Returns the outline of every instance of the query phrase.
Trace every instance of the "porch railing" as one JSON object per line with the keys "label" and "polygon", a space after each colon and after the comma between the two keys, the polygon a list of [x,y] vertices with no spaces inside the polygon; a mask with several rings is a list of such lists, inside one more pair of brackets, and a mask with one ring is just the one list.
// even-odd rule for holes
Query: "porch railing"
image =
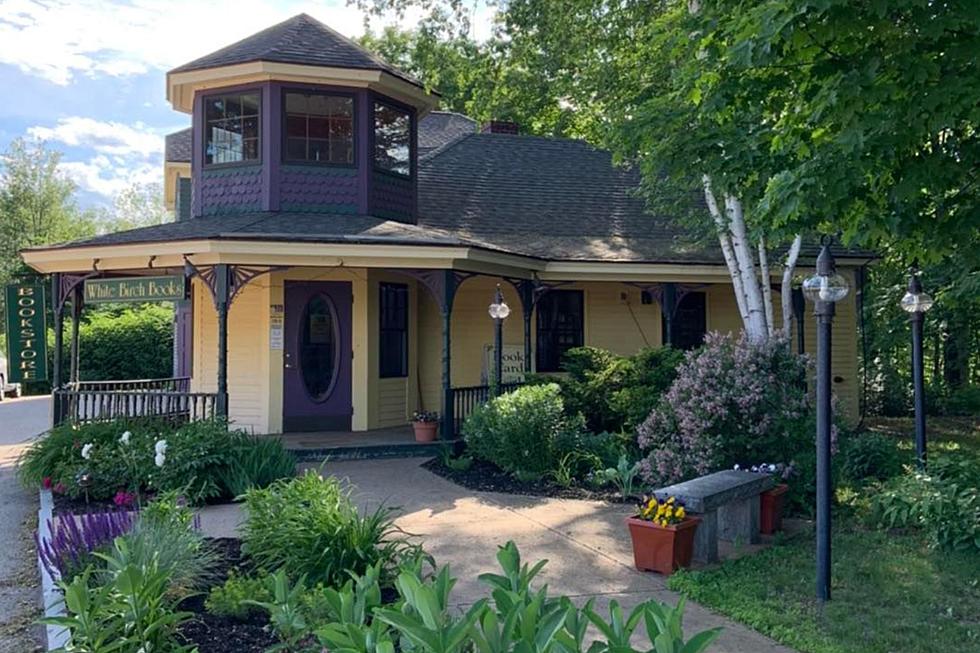
{"label": "porch railing", "polygon": [[[452,388],[454,412],[454,435],[460,435],[463,422],[479,407],[487,403],[491,397],[490,386],[482,385],[480,386],[473,386]],[[502,394],[513,391],[523,385],[522,382],[500,384],[498,392]]]}
{"label": "porch railing", "polygon": [[75,424],[116,419],[143,418],[156,418],[179,423],[184,423],[212,418],[215,414],[216,393],[189,392],[189,379],[185,377],[180,378],[83,382],[74,383],[53,392],[54,424],[70,423]]}

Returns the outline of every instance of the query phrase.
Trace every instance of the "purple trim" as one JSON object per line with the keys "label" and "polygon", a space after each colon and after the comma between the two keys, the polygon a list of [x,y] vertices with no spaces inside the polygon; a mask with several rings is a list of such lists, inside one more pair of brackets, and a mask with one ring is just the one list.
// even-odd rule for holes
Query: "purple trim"
{"label": "purple trim", "polygon": [[192,132],[192,217],[200,217],[202,213],[201,184],[203,169],[204,130],[203,95],[196,94],[193,101]]}
{"label": "purple trim", "polygon": [[358,134],[356,141],[357,152],[356,159],[359,163],[358,174],[358,212],[365,215],[370,213],[370,179],[369,174],[372,164],[374,142],[373,141],[373,95],[366,90],[359,90],[355,103],[357,115],[356,126]]}
{"label": "purple trim", "polygon": [[263,172],[263,209],[269,211],[278,211],[280,207],[280,173],[282,150],[282,139],[272,137],[276,134],[281,135],[283,129],[281,92],[281,84],[273,82],[267,86],[266,91],[263,95],[263,116],[262,121],[263,133],[269,135],[267,148],[268,158],[264,163]]}

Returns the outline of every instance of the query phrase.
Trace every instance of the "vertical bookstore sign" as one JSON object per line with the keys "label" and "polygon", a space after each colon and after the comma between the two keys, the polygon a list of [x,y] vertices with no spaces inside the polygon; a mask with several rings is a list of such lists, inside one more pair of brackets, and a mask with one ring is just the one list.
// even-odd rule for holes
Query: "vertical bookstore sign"
{"label": "vertical bookstore sign", "polygon": [[8,382],[16,383],[47,380],[45,287],[41,285],[27,284],[10,284],[6,288],[7,346]]}

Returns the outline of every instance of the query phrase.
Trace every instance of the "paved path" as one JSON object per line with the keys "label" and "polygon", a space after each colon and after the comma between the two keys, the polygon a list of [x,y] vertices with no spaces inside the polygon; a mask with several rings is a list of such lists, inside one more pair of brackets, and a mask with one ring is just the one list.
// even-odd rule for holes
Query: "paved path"
{"label": "paved path", "polygon": [[[590,501],[551,499],[471,491],[458,486],[421,468],[421,459],[386,460],[337,462],[326,465],[322,472],[349,478],[356,488],[354,497],[364,508],[372,508],[381,502],[401,508],[397,524],[407,531],[420,536],[426,549],[441,564],[450,564],[459,581],[454,590],[454,598],[462,606],[486,595],[476,578],[479,573],[497,570],[495,556],[497,546],[514,539],[526,561],[550,560],[539,578],[548,584],[552,593],[570,595],[582,603],[593,596],[601,613],[613,598],[627,608],[652,597],[673,604],[679,597],[666,589],[664,581],[659,575],[638,572],[633,568],[630,541],[623,522],[631,508]],[[716,626],[724,626],[724,633],[712,649],[712,653],[790,653],[790,649],[778,645],[763,636],[689,602],[685,615],[685,627],[689,633]],[[215,535],[232,536],[240,517],[237,506],[218,506],[205,509],[202,519],[204,529]]]}
{"label": "paved path", "polygon": [[0,403],[0,653],[28,653],[37,649],[41,630],[31,624],[38,617],[40,593],[32,534],[35,527],[37,504],[37,495],[24,489],[16,479],[14,467],[17,458],[27,443],[50,426],[50,396],[7,399]]}

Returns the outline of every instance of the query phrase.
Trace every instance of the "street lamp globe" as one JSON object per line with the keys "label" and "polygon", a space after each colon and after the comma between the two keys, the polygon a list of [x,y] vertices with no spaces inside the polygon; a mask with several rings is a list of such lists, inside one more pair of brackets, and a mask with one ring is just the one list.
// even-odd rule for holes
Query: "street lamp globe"
{"label": "street lamp globe", "polygon": [[498,320],[504,320],[510,315],[511,310],[507,303],[503,299],[499,291],[493,302],[489,306],[488,312],[491,318]]}
{"label": "street lamp globe", "polygon": [[840,274],[833,272],[822,274],[818,273],[806,278],[802,285],[802,291],[807,300],[814,303],[819,302],[826,302],[835,303],[846,297],[849,291],[847,280]]}
{"label": "street lamp globe", "polygon": [[909,313],[924,313],[932,307],[934,302],[933,298],[922,290],[921,282],[917,276],[913,275],[909,284],[908,290],[900,301],[900,305],[903,310]]}

